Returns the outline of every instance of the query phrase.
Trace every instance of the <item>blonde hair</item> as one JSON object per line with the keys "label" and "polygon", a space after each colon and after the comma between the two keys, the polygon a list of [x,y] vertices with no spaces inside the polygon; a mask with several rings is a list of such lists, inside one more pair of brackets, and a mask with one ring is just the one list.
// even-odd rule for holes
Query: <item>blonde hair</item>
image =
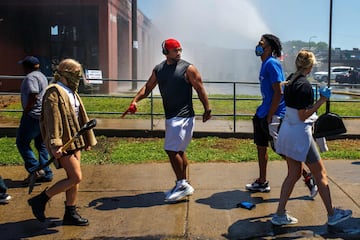
{"label": "blonde hair", "polygon": [[301,75],[302,75],[304,71],[309,69],[313,67],[314,64],[316,64],[316,59],[314,53],[308,50],[300,50],[297,55],[295,62],[296,68],[297,69],[295,73],[291,75],[290,80],[283,83],[286,84],[287,84],[297,78]]}
{"label": "blonde hair", "polygon": [[295,63],[298,72],[299,71],[305,70],[311,68],[315,63],[316,65],[316,59],[314,54],[313,53],[313,52],[306,50],[300,50],[296,58]]}

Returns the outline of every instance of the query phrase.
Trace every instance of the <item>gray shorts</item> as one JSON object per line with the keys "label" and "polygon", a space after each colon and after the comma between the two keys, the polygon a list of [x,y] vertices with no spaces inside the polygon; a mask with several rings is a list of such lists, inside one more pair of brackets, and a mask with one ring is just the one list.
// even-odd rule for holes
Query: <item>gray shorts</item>
{"label": "gray shorts", "polygon": [[320,155],[317,149],[316,144],[313,138],[311,141],[310,147],[308,153],[306,157],[306,159],[305,163],[309,163],[310,164],[316,162],[320,160]]}

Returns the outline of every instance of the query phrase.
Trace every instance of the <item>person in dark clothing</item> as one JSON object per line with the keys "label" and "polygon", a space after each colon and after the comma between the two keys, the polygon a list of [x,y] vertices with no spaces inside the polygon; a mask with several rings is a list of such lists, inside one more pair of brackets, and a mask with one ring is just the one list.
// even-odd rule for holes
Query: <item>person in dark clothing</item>
{"label": "person in dark clothing", "polygon": [[8,201],[12,198],[11,197],[7,192],[7,187],[2,177],[0,175],[0,204],[6,204],[10,202]]}
{"label": "person in dark clothing", "polygon": [[[46,77],[40,70],[40,63],[37,57],[31,56],[27,56],[22,60],[17,63],[22,65],[26,76],[22,81],[20,90],[21,92],[21,101],[23,112],[18,130],[17,129],[16,144],[19,152],[23,159],[25,164],[25,168],[30,175],[30,169],[38,167],[40,165],[44,165],[48,160],[49,155],[45,145],[41,134],[39,121],[41,112],[42,101],[42,97],[48,84],[48,81]],[[36,182],[50,182],[53,178],[53,173],[49,166],[36,173]],[[30,145],[32,140],[34,140],[34,145],[38,152],[38,160]],[[29,177],[23,181],[26,186],[29,182]]]}
{"label": "person in dark clothing", "polygon": [[137,102],[147,97],[158,84],[162,98],[166,121],[165,126],[165,139],[164,148],[169,158],[177,180],[174,188],[165,193],[165,202],[176,202],[194,193],[194,188],[189,184],[187,174],[188,160],[185,151],[192,138],[193,130],[195,122],[195,116],[192,99],[192,90],[195,89],[204,108],[202,119],[204,123],[211,118],[211,111],[207,95],[199,71],[190,63],[181,59],[181,55],[182,49],[180,43],[175,39],[167,39],[162,44],[162,53],[166,56],[166,60],[155,66],[149,79],[143,87],[138,92],[135,96],[126,112],[136,113],[137,106]]}

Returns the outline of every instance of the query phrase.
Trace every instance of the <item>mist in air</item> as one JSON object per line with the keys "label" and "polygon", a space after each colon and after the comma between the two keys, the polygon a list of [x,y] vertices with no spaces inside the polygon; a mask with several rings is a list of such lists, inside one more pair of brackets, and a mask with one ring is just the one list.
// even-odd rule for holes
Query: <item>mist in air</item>
{"label": "mist in air", "polygon": [[[225,5],[222,0],[169,0],[158,10],[158,14],[151,20],[161,33],[162,39],[175,38],[181,42],[183,49],[182,58],[192,63],[198,68],[202,75],[204,81],[239,82],[257,82],[259,70],[261,63],[260,59],[254,55],[254,50],[262,34],[270,32],[270,29],[262,19],[251,0],[227,0]],[[225,91],[231,91],[231,87]],[[159,56],[162,60],[164,56]]]}
{"label": "mist in air", "polygon": [[232,49],[252,49],[263,33],[267,33],[269,29],[256,9],[251,0],[228,0],[224,1],[218,0],[169,0],[158,12],[159,13],[153,20],[165,37],[175,37],[185,41],[199,43],[209,46],[214,46]]}

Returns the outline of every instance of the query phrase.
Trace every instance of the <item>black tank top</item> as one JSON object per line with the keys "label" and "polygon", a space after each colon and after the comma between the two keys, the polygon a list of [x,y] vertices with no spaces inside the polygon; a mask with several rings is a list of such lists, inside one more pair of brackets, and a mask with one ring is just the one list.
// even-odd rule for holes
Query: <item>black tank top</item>
{"label": "black tank top", "polygon": [[192,99],[192,86],[186,79],[186,71],[190,64],[184,60],[180,60],[174,64],[168,65],[165,60],[156,66],[155,65],[154,71],[156,76],[160,91],[162,97],[166,120],[175,117],[192,117],[196,114],[194,114]]}

